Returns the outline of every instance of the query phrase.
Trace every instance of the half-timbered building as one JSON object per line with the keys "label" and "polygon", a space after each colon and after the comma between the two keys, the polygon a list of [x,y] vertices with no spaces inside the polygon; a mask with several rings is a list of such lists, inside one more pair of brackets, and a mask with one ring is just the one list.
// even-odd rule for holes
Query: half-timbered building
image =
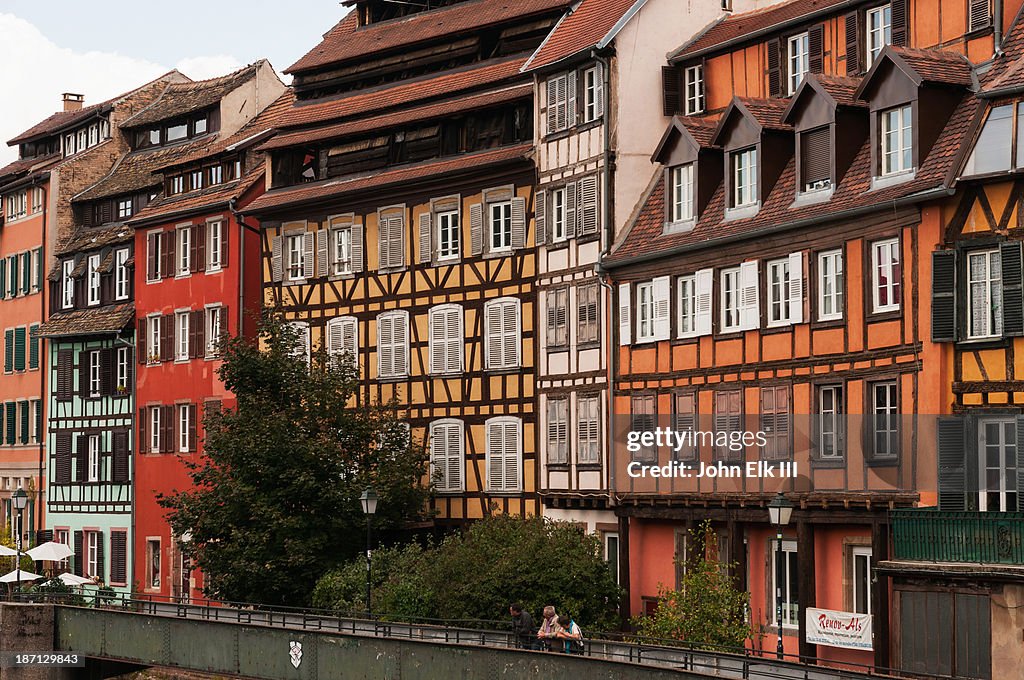
{"label": "half-timbered building", "polygon": [[[962,147],[976,122],[974,59],[991,59],[1005,22],[988,11],[945,13],[950,4],[933,2],[814,3],[797,0],[718,22],[672,54],[663,81],[665,111],[677,113],[654,151],[655,171],[645,197],[604,264],[616,289],[618,362],[613,372],[617,439],[610,453],[622,530],[631,611],[642,612],[654,604],[660,585],[678,581],[676,556],[687,554],[689,529],[709,519],[718,535],[717,554],[749,592],[755,646],[773,650],[780,633],[788,653],[890,667],[890,583],[873,569],[890,556],[890,510],[936,503],[935,421],[922,415],[944,413],[942,351],[930,335],[930,252],[942,238]],[[872,615],[873,649],[845,649],[808,642],[806,611],[813,608]],[[677,446],[626,446],[626,432],[658,426],[718,434]],[[765,506],[780,491],[797,506],[779,547]],[[641,471],[672,463],[689,466],[689,476],[658,477]],[[718,469],[737,474],[699,477],[701,467]],[[782,463],[795,464],[796,476],[780,478]],[[700,103],[692,105],[684,93],[696,93]]]}
{"label": "half-timbered building", "polygon": [[396,399],[416,439],[429,446],[437,518],[457,522],[494,513],[536,514],[536,323],[533,137],[533,85],[520,70],[570,3],[554,0],[499,3],[477,0],[434,4],[431,8],[361,0],[319,45],[290,68],[297,102],[279,121],[280,133],[268,144],[270,189],[247,209],[264,224],[266,303],[279,307],[302,329],[307,347],[350,356],[360,364],[360,399],[382,403]]}

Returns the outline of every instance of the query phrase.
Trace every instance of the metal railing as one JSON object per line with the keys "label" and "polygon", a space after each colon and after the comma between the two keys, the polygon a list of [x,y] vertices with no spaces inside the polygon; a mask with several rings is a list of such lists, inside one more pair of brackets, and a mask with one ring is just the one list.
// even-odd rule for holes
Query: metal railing
{"label": "metal railing", "polygon": [[[517,648],[525,654],[544,654],[550,652],[518,648],[509,621],[419,619],[411,621],[389,621],[384,617],[366,618],[364,614],[337,611],[180,599],[147,594],[120,594],[107,592],[97,600],[91,595],[86,605],[66,594],[23,593],[16,599],[52,602],[61,606],[99,608],[147,615],[348,635],[413,640],[430,643],[509,648]],[[783,660],[776,659],[774,651],[702,645],[619,633],[591,633],[584,640],[583,656],[599,660],[667,667],[718,677],[746,680],[863,680],[867,678],[901,678],[917,680],[963,680],[962,677],[927,675],[860,664],[787,654]],[[554,651],[562,650],[560,641]]]}
{"label": "metal railing", "polygon": [[932,509],[899,509],[891,512],[895,560],[1024,565],[1024,513],[974,512],[945,512]]}

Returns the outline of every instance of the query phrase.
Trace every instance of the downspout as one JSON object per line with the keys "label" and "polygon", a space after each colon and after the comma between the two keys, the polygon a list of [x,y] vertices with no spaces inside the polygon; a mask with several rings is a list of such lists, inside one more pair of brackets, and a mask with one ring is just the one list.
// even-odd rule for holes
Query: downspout
{"label": "downspout", "polygon": [[994,0],[993,5],[993,10],[994,18],[993,25],[994,57],[999,57],[1003,55],[1002,43],[1003,41],[1003,0]]}
{"label": "downspout", "polygon": [[[45,422],[39,422],[38,480],[36,516],[36,540],[43,529],[44,501],[44,496],[47,485],[43,484],[45,469]],[[46,263],[47,225],[47,209],[50,191],[46,191],[42,205],[41,256],[40,269],[39,275],[43,278],[39,290],[40,300],[40,325],[46,321],[47,296],[45,292],[46,286],[42,282],[48,279],[42,274]],[[46,379],[49,368],[48,352],[43,356],[43,339],[37,337],[36,341],[40,344],[39,352],[40,362],[40,420],[45,421],[42,417],[43,410],[48,404],[46,397]],[[33,188],[37,187],[40,177],[35,177],[32,184]]]}
{"label": "downspout", "polygon": [[260,231],[245,223],[245,216],[241,212],[237,210],[237,198],[231,198],[228,203],[228,208],[234,217],[239,226],[239,260],[238,271],[239,288],[238,299],[238,337],[243,336],[245,288],[245,233],[247,229],[255,234],[259,235]]}

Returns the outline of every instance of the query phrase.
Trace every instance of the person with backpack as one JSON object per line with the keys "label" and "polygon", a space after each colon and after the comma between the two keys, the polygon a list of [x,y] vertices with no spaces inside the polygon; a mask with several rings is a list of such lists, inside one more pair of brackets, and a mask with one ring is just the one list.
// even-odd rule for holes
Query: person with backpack
{"label": "person with backpack", "polygon": [[558,624],[560,629],[556,636],[564,642],[564,653],[571,654],[582,655],[584,651],[583,633],[577,623],[569,617],[563,615],[558,618]]}
{"label": "person with backpack", "polygon": [[535,633],[532,618],[528,612],[524,611],[523,606],[518,603],[513,603],[510,607],[510,614],[512,619],[513,637],[514,642],[517,648],[526,649],[536,649],[536,644]]}

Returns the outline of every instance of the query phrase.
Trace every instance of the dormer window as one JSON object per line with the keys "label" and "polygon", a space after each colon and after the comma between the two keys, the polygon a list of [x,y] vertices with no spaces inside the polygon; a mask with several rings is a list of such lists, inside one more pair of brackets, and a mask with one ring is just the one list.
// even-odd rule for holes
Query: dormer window
{"label": "dormer window", "polygon": [[736,208],[757,204],[758,199],[757,166],[757,147],[752,147],[731,153],[732,191],[732,203],[731,207]]}
{"label": "dormer window", "polygon": [[913,151],[912,106],[908,104],[880,112],[880,126],[881,162],[880,175],[885,176],[911,171],[913,167]]}
{"label": "dormer window", "polygon": [[685,99],[685,111],[686,115],[692,115],[700,113],[704,111],[705,103],[705,99],[703,73],[703,66],[699,64],[698,65],[687,67],[684,71]]}
{"label": "dormer window", "polygon": [[866,66],[869,68],[885,46],[892,44],[892,9],[890,4],[886,4],[866,11]]}
{"label": "dormer window", "polygon": [[671,192],[671,219],[673,223],[688,221],[694,219],[694,201],[693,162],[683,165],[670,168]]}
{"label": "dormer window", "polygon": [[179,175],[171,178],[170,183],[170,188],[169,193],[173,195],[175,194],[179,194],[184,192],[184,183],[185,179],[183,175]]}
{"label": "dormer window", "polygon": [[801,191],[806,193],[828,189],[832,187],[831,153],[831,141],[830,130],[827,125],[800,133],[800,169]]}
{"label": "dormer window", "polygon": [[182,124],[172,125],[165,128],[165,139],[167,142],[171,142],[186,138],[188,135],[188,128],[187,124],[183,123]]}
{"label": "dormer window", "polygon": [[788,38],[787,62],[788,68],[788,95],[792,95],[796,90],[805,75],[809,70],[809,36],[807,32]]}
{"label": "dormer window", "polygon": [[62,262],[62,309],[71,309],[74,303],[74,281],[72,274],[75,268],[75,262],[71,259],[67,259]]}

